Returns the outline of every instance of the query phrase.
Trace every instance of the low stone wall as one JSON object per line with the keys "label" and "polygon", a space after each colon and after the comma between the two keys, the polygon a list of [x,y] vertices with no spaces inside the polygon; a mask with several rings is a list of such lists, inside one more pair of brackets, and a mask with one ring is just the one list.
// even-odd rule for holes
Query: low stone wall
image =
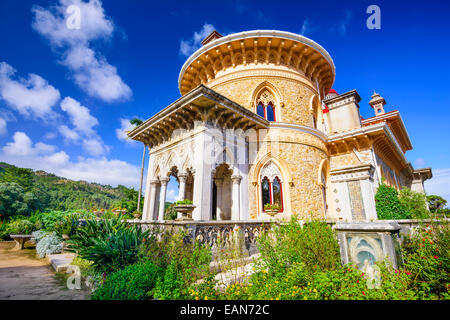
{"label": "low stone wall", "polygon": [[[351,262],[355,263],[361,267],[366,264],[387,258],[391,261],[394,267],[398,267],[401,263],[400,245],[404,237],[411,233],[414,229],[432,222],[431,220],[385,220],[352,222],[332,221],[326,221],[337,232],[341,253],[341,259],[343,264]],[[257,221],[253,220],[243,221],[154,221],[128,220],[129,223],[138,224],[145,230],[150,229],[170,231],[182,231],[186,233],[185,241],[191,242],[195,239],[212,247],[214,252],[219,248],[238,242],[245,254],[249,256],[258,253],[256,239],[262,232],[270,230],[273,226],[285,223],[278,221]],[[302,225],[308,221],[299,220]],[[448,223],[450,219],[445,219],[444,221]]]}
{"label": "low stone wall", "polygon": [[150,229],[155,229],[170,231],[184,231],[186,234],[185,241],[191,242],[194,238],[202,243],[209,245],[215,250],[219,247],[224,247],[232,244],[233,240],[241,242],[242,248],[245,254],[249,256],[258,253],[256,245],[256,239],[262,232],[270,230],[273,225],[279,223],[272,221],[257,221],[253,220],[241,221],[156,221],[128,220],[129,223],[138,224],[145,230]]}

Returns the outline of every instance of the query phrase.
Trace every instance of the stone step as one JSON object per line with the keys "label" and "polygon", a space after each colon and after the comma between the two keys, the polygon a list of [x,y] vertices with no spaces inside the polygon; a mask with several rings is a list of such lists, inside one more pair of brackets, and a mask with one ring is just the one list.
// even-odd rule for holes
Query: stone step
{"label": "stone step", "polygon": [[55,254],[47,255],[47,259],[52,266],[56,272],[64,272],[66,271],[68,267],[72,262],[75,257],[75,253],[63,253],[59,254]]}
{"label": "stone step", "polygon": [[224,272],[231,268],[231,269],[248,264],[253,262],[260,257],[259,253],[253,255],[245,257],[235,259],[219,260],[215,260],[210,263],[210,270],[216,272]]}

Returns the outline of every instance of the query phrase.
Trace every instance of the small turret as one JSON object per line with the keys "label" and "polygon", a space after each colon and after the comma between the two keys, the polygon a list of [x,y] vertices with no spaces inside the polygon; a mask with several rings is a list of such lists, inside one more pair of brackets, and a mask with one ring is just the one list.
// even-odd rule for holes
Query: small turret
{"label": "small turret", "polygon": [[376,116],[380,115],[385,114],[384,107],[384,106],[386,103],[385,99],[379,95],[379,94],[374,91],[374,95],[373,93],[372,98],[369,102],[370,106],[375,110],[375,114]]}

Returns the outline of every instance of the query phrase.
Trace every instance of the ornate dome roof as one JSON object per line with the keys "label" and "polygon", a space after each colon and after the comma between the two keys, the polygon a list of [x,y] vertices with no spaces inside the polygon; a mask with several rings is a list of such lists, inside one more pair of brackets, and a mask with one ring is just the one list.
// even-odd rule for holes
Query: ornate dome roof
{"label": "ornate dome roof", "polygon": [[217,73],[224,69],[233,68],[240,65],[263,64],[270,64],[282,66],[296,71],[308,78],[318,88],[320,93],[328,92],[333,85],[335,74],[335,68],[332,58],[325,49],[312,40],[294,33],[272,30],[255,30],[232,34],[224,37],[220,37],[208,42],[189,57],[181,69],[178,81],[179,89],[182,96],[201,84],[206,84],[216,78]]}

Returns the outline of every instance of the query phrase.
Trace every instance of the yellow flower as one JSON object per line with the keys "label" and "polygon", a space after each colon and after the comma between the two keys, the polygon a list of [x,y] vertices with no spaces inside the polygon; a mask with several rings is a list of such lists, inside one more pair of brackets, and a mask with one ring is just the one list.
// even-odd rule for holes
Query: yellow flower
{"label": "yellow flower", "polygon": [[317,292],[317,290],[318,289],[314,288],[313,292]]}
{"label": "yellow flower", "polygon": [[197,300],[199,300],[199,297],[197,296],[194,298]]}
{"label": "yellow flower", "polygon": [[205,296],[205,300],[208,300],[208,298],[209,297]]}

